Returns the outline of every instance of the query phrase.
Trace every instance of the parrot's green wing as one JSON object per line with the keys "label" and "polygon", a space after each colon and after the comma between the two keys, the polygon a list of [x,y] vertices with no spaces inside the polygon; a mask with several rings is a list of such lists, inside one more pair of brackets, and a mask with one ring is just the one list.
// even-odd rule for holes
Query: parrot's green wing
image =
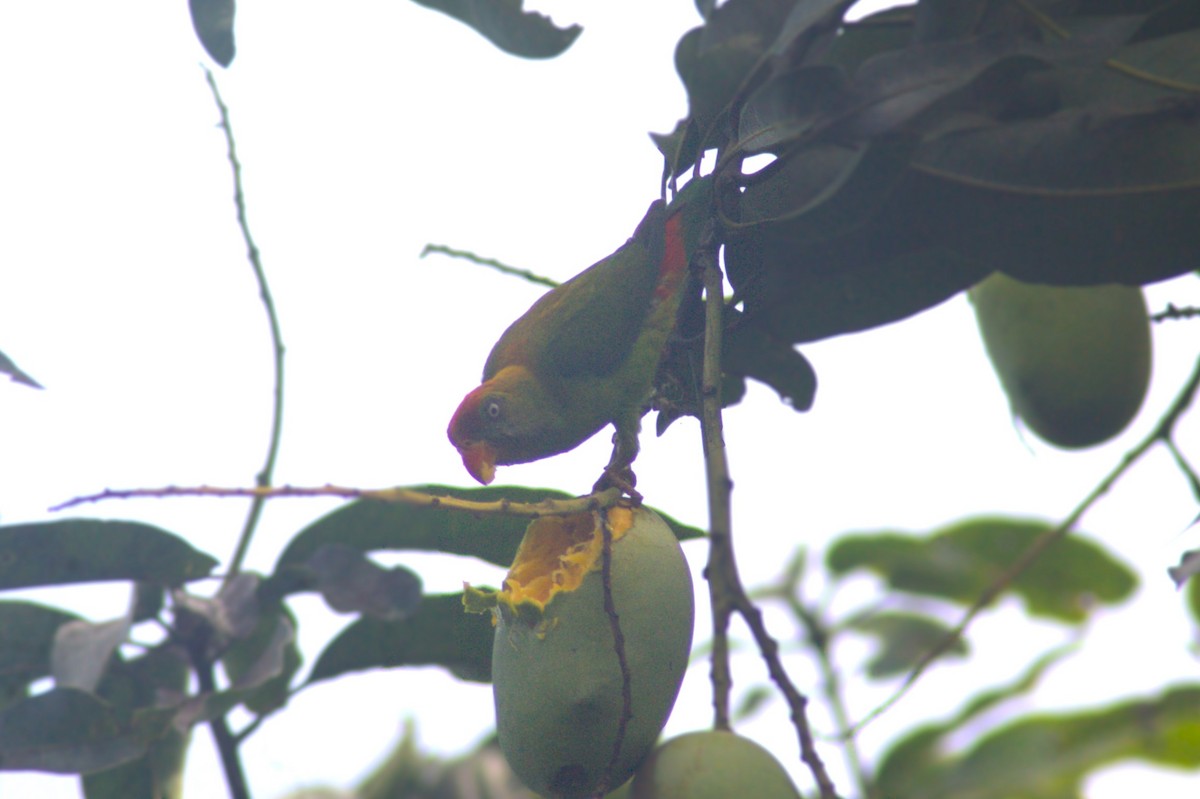
{"label": "parrot's green wing", "polygon": [[664,250],[666,210],[661,200],[653,203],[632,237],[619,249],[542,297],[500,337],[484,368],[485,381],[509,364],[520,363],[531,365],[537,373],[566,378],[585,376],[603,377],[615,373],[626,363],[654,308]]}

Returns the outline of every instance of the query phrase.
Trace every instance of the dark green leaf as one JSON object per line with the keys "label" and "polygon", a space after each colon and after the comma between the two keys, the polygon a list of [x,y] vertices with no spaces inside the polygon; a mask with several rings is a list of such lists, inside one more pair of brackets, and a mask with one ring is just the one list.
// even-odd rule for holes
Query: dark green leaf
{"label": "dark green leaf", "polygon": [[45,693],[13,703],[0,712],[0,770],[29,770],[71,774],[87,773],[108,768],[136,759],[146,752],[151,743],[162,735],[174,713],[169,710],[147,710],[129,714],[88,693],[72,688],[57,688]]}
{"label": "dark green leaf", "polygon": [[569,47],[583,30],[578,24],[559,29],[543,14],[523,11],[523,0],[413,0],[418,4],[441,12],[457,19],[471,27],[501,49],[514,55],[529,58],[549,58],[559,55]]}
{"label": "dark green leaf", "polygon": [[166,643],[151,649],[135,658],[125,659],[118,653],[97,688],[98,695],[118,709],[131,710],[171,705],[172,701],[181,698],[188,685],[190,670],[190,662],[181,648],[171,643]]}
{"label": "dark green leaf", "polygon": [[742,107],[739,117],[738,141],[737,148],[748,153],[777,151],[780,144],[802,138],[812,130],[818,121],[838,112],[850,103],[848,75],[839,67],[827,65],[815,65],[787,71],[773,77],[750,96]]}
{"label": "dark green leaf", "polygon": [[305,564],[315,577],[316,588],[324,597],[330,608],[340,613],[360,613],[387,621],[399,620],[413,613],[420,604],[422,583],[419,577],[403,567],[385,568],[366,557],[361,551],[342,544],[326,544],[316,550]]}
{"label": "dark green leaf", "polygon": [[[867,674],[874,679],[883,679],[907,673],[950,632],[950,628],[938,619],[924,615],[896,612],[882,612],[863,616],[852,621],[847,625],[850,629],[867,634],[877,639],[878,649],[867,665]],[[963,656],[968,652],[966,644],[960,637],[944,654]]]}
{"label": "dark green leaf", "polygon": [[416,614],[400,622],[388,622],[367,618],[360,619],[347,627],[328,645],[318,658],[306,682],[313,683],[333,678],[348,672],[377,668],[423,665],[439,665],[445,667],[464,680],[490,681],[491,654],[494,634],[490,617],[485,614],[469,614],[464,610],[461,593],[426,596]]}
{"label": "dark green leaf", "polygon": [[[476,514],[452,509],[363,500],[348,504],[319,519],[296,535],[279,557],[276,566],[276,577],[281,579],[285,568],[304,564],[320,547],[329,544],[342,544],[364,552],[378,550],[419,550],[471,556],[505,567],[510,564],[529,521],[525,518],[496,514]],[[417,486],[415,491],[482,502],[493,502],[506,499],[516,503],[534,503],[549,499],[567,499],[571,496],[559,491],[509,486],[472,489],[440,486]],[[664,519],[681,540],[702,535],[700,531],[680,524],[664,515]]]}
{"label": "dark green leaf", "polygon": [[[914,11],[912,6],[902,6],[883,10],[843,26],[840,34],[831,41],[824,59],[829,63],[838,65],[852,74],[864,63],[875,55],[908,46],[913,40]],[[951,3],[960,3],[962,0],[947,0]]]}
{"label": "dark green leaf", "polygon": [[38,382],[18,368],[15,363],[2,352],[0,352],[0,374],[8,374],[12,381],[34,388],[40,389],[43,388]]}
{"label": "dark green leaf", "polygon": [[235,12],[235,0],[189,0],[189,7],[195,32],[206,52],[222,67],[228,67],[236,55],[233,31]]}
{"label": "dark green leaf", "polygon": [[831,31],[840,25],[843,13],[858,0],[801,0],[794,3],[773,42],[770,51],[773,56],[783,56],[791,54],[795,58],[803,54],[807,44],[811,43],[819,34]]}
{"label": "dark green leaf", "polygon": [[1160,765],[1188,768],[1200,767],[1200,686],[1178,686],[1155,698],[1123,702],[1101,710],[1026,717],[990,733],[963,754],[942,756],[915,774],[891,754],[880,771],[879,786],[881,794],[896,799],[956,799],[969,796],[973,799],[1081,799],[1083,781],[1088,774],[1118,762],[1137,759]]}
{"label": "dark green leaf", "polygon": [[785,0],[730,0],[714,10],[705,25],[689,31],[680,39],[675,52],[676,68],[687,90],[690,116],[703,134],[709,132],[717,118],[721,116],[779,33],[794,4]]}
{"label": "dark green leaf", "polygon": [[1168,100],[1135,107],[1087,107],[1065,110],[1047,117],[981,127],[940,136],[923,144],[912,158],[916,167],[948,181],[1018,194],[1073,196],[1125,195],[1133,198],[1145,193],[1193,192],[1200,183],[1200,156],[1195,145],[1200,134],[1200,102]]}
{"label": "dark green leaf", "polygon": [[797,411],[805,411],[811,408],[817,387],[817,377],[809,361],[788,343],[777,339],[760,326],[749,324],[734,328],[727,337],[722,356],[723,367],[728,372],[749,377],[772,387],[779,394],[781,399]]}
{"label": "dark green leaf", "polygon": [[[861,568],[880,575],[893,590],[939,597],[964,604],[973,603],[1037,538],[1051,529],[1051,524],[1002,518],[982,518],[965,521],[922,537],[887,532],[844,536],[832,547],[827,556],[828,565],[838,576]],[[1007,588],[1025,601],[1029,613],[1071,623],[1083,622],[1096,603],[1113,604],[1129,598],[1136,585],[1136,575],[1099,545],[1074,534],[1057,541]]]}
{"label": "dark green leaf", "polygon": [[183,799],[182,782],[184,763],[191,732],[184,733],[169,727],[160,738],[151,744],[146,754],[138,759],[113,768],[84,775],[81,781],[85,799],[134,799],[140,796],[155,799]]}
{"label": "dark green leaf", "polygon": [[8,698],[22,695],[24,686],[50,673],[50,655],[56,631],[62,624],[79,619],[74,615],[52,608],[25,601],[0,601],[0,709],[4,706]]}
{"label": "dark green leaf", "polygon": [[[180,799],[180,779],[190,733],[184,733],[172,726],[167,726],[159,737],[151,742],[146,753],[137,759],[109,769],[88,774],[83,778],[83,790],[87,799],[126,799],[130,797],[153,797],[157,799]],[[190,671],[183,653],[168,645],[156,648],[137,658],[127,661],[118,658],[101,684],[101,696],[119,708],[150,708],[181,695],[187,687]]]}
{"label": "dark green leaf", "polygon": [[136,522],[76,519],[61,521],[0,526],[0,590],[34,586],[110,580],[132,580],[172,586],[204,577],[217,565],[216,560],[192,547],[179,537],[155,527]]}
{"label": "dark green leaf", "polygon": [[247,691],[244,700],[245,707],[259,715],[266,715],[284,706],[289,698],[290,683],[301,664],[301,656],[295,640],[295,619],[286,605],[279,605],[277,611],[262,614],[255,629],[250,635],[235,642],[222,656],[221,661],[234,689]]}
{"label": "dark green leaf", "polygon": [[884,139],[863,149],[820,144],[766,167],[744,194],[741,222],[731,232],[725,251],[730,282],[745,302],[747,319],[780,341],[799,343],[864,329],[895,321],[939,303],[979,281],[993,270],[983,264],[956,254],[937,241],[943,224],[937,214],[954,215],[957,209],[934,207],[941,199],[906,173],[911,139]]}

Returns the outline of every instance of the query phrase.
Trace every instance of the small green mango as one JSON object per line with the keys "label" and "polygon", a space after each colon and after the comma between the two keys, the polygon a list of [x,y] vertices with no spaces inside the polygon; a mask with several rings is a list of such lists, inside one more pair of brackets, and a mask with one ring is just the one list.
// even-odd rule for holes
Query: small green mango
{"label": "small green mango", "polygon": [[969,290],[985,347],[1015,416],[1046,442],[1064,448],[1088,447],[1107,441],[1121,432],[1136,415],[1147,392],[1151,368],[1151,336],[1145,300],[1139,288],[1115,284],[1080,287],[1066,287],[1024,283],[997,272]]}
{"label": "small green mango", "polygon": [[785,770],[772,754],[754,742],[730,732],[715,730],[689,733],[670,740],[654,751],[638,770],[632,782],[631,799],[730,799],[736,797],[759,799],[799,799],[800,795]]}
{"label": "small green mango", "polygon": [[619,730],[623,704],[623,682],[609,616],[604,605],[601,514],[542,518],[531,523],[498,600],[492,669],[499,743],[513,771],[535,792],[558,799],[592,796],[600,788],[613,789],[624,783],[653,747],[672,708],[687,664],[692,638],[694,605],[691,577],[676,537],[662,519],[646,509],[611,508],[607,513],[613,535],[611,570],[612,601],[619,619],[629,676],[632,714],[621,736]]}

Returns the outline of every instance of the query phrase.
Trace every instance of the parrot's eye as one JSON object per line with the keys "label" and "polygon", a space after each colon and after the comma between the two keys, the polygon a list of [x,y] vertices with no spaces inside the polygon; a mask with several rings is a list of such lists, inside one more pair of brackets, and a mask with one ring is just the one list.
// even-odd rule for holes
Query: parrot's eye
{"label": "parrot's eye", "polygon": [[502,414],[502,403],[498,400],[493,398],[487,400],[483,405],[483,413],[488,419],[495,420],[500,418]]}

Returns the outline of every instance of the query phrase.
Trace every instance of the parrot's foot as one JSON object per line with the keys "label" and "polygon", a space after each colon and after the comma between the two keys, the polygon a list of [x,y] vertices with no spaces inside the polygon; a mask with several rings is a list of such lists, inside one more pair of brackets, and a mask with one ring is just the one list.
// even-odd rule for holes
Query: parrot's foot
{"label": "parrot's foot", "polygon": [[598,493],[611,488],[617,488],[630,498],[634,506],[641,506],[643,499],[642,495],[635,489],[636,477],[628,465],[619,468],[609,464],[593,487],[593,493]]}

